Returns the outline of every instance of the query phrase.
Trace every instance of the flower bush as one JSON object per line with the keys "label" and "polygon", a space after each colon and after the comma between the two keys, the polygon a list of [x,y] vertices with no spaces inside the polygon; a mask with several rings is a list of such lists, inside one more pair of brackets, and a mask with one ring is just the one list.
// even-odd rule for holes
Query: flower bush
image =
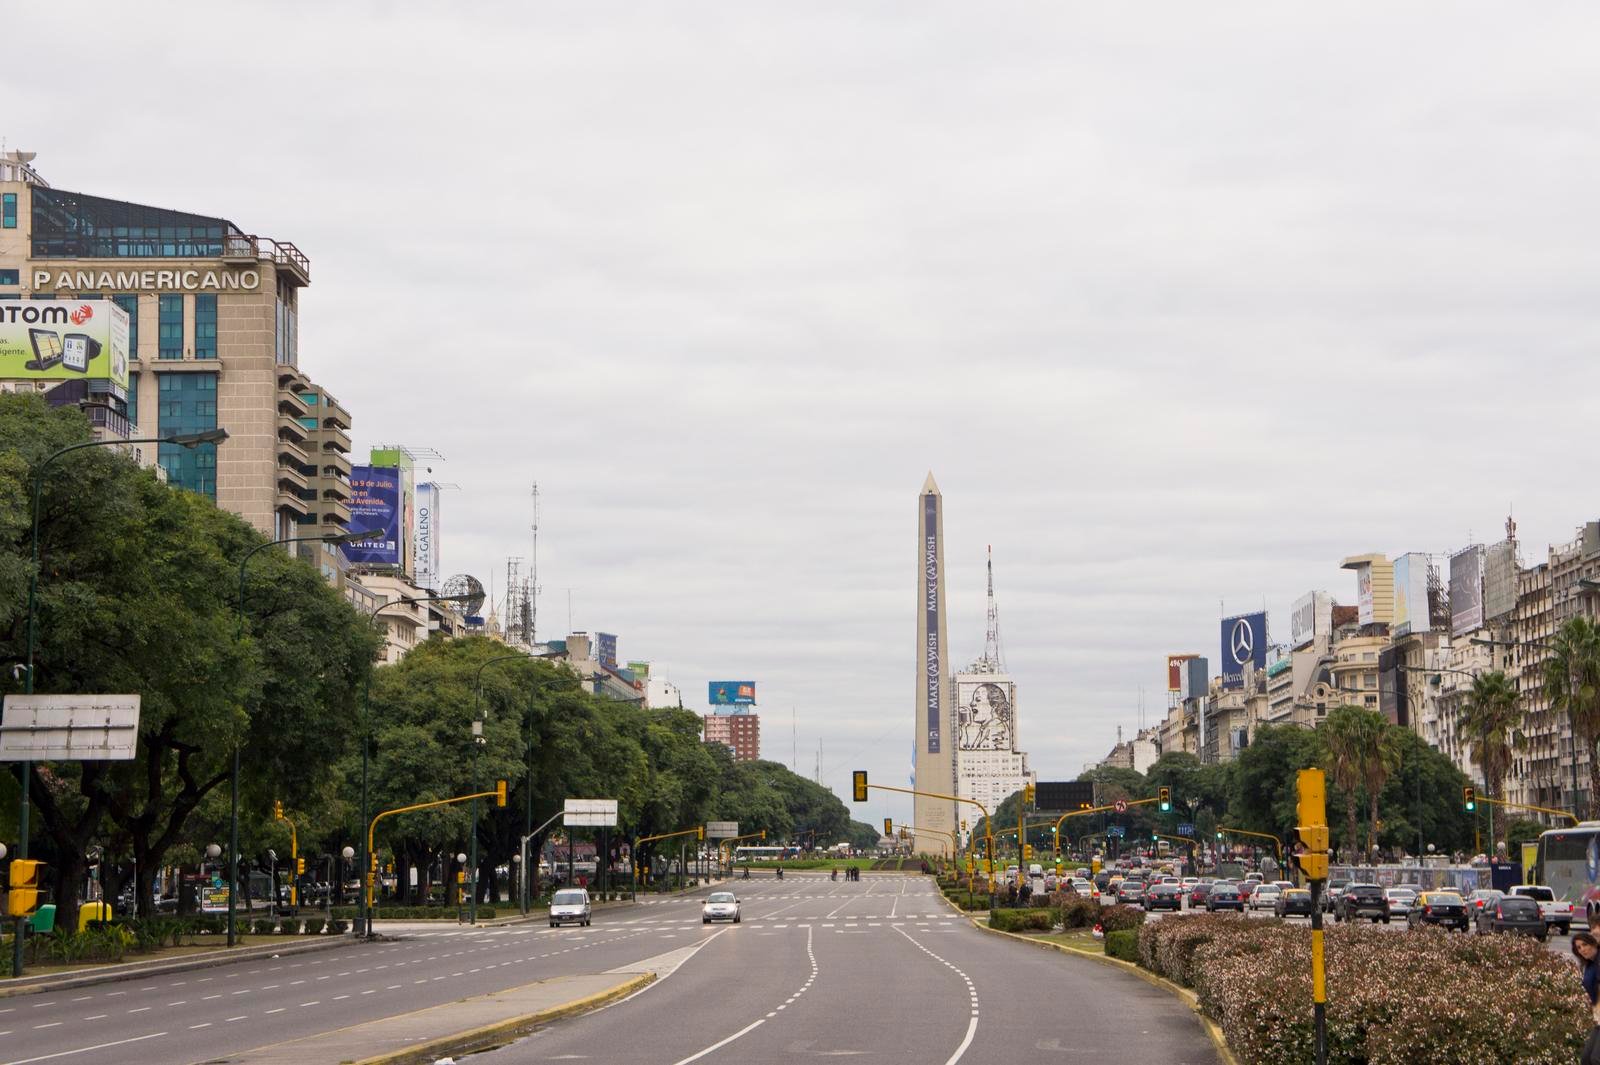
{"label": "flower bush", "polygon": [[[1365,926],[1342,926],[1326,931],[1328,1061],[1334,1065],[1412,1065],[1419,1062],[1449,1062],[1453,1065],[1552,1065],[1574,1061],[1592,1023],[1575,966],[1527,937],[1453,935],[1435,928],[1396,934]],[[1218,1023],[1235,1054],[1248,1065],[1305,1065],[1312,1060],[1313,1035],[1309,928],[1207,914],[1167,919],[1140,929],[1137,950],[1139,964],[1196,991],[1202,1011]]]}
{"label": "flower bush", "polygon": [[1098,922],[1105,933],[1109,934],[1115,931],[1124,931],[1137,929],[1144,924],[1145,914],[1141,908],[1127,905],[1118,905],[1103,908],[1100,913]]}
{"label": "flower bush", "polygon": [[1101,919],[1102,907],[1097,900],[1070,893],[1066,893],[1059,905],[1055,908],[1059,915],[1059,923],[1067,929],[1091,927]]}
{"label": "flower bush", "polygon": [[1007,909],[996,908],[990,911],[989,926],[998,930],[1012,932],[1039,931],[1050,931],[1055,922],[1053,911],[1047,909],[1021,908]]}

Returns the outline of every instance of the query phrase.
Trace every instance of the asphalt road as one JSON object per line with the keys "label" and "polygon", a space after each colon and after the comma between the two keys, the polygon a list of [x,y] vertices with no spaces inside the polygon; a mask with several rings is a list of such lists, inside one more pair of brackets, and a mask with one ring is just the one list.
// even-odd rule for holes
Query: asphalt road
{"label": "asphalt road", "polygon": [[947,907],[928,878],[866,875],[857,883],[791,875],[782,884],[772,880],[734,881],[744,906],[741,925],[702,926],[693,902],[664,908],[656,920],[682,934],[672,945],[700,947],[675,970],[632,997],[588,1016],[552,1025],[505,1048],[471,1057],[475,1065],[584,1060],[622,1065],[801,1062],[830,1057],[922,1065],[1138,1060],[1211,1065],[1219,1060],[1193,1014],[1173,996],[1132,975],[979,932]]}
{"label": "asphalt road", "polygon": [[472,1058],[475,1063],[576,1060],[652,1063],[789,1061],[831,1055],[910,1063],[1140,1059],[1170,1063],[1215,1063],[1209,1040],[1185,1006],[1137,977],[978,932],[944,903],[928,877],[868,874],[855,883],[795,873],[780,882],[768,877],[729,883],[745,902],[740,925],[702,925],[698,897],[665,899],[598,911],[590,928],[528,924],[481,929],[423,924],[379,926],[396,940],[0,1001],[0,1065],[40,1062],[213,1063],[246,1050],[563,975],[620,969],[685,948],[699,948],[656,985],[590,1016],[553,1025],[514,1045]]}

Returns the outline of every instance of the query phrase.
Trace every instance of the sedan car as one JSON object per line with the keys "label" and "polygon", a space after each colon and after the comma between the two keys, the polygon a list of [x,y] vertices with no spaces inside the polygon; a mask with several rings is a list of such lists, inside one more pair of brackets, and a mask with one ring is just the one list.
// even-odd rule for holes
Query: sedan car
{"label": "sedan car", "polygon": [[702,905],[702,924],[709,924],[716,920],[728,920],[735,924],[740,923],[741,915],[740,902],[732,892],[718,891],[710,894]]}
{"label": "sedan car", "polygon": [[1535,900],[1522,897],[1505,895],[1491,905],[1485,905],[1478,913],[1476,923],[1478,932],[1516,932],[1533,936],[1543,943],[1548,937],[1544,918]]}
{"label": "sedan car", "polygon": [[1301,888],[1290,888],[1280,892],[1274,911],[1275,916],[1282,918],[1293,916],[1312,917],[1313,905],[1310,890]]}
{"label": "sedan car", "polygon": [[1467,931],[1468,927],[1467,904],[1458,893],[1446,891],[1423,892],[1417,897],[1407,916],[1408,928],[1415,928],[1430,924]]}
{"label": "sedan car", "polygon": [[1187,895],[1189,906],[1193,908],[1201,906],[1205,904],[1211,892],[1213,885],[1206,883],[1196,883],[1187,889]]}
{"label": "sedan car", "polygon": [[1099,899],[1100,891],[1092,880],[1084,878],[1073,878],[1068,881],[1067,887],[1079,895],[1086,897]]}
{"label": "sedan car", "polygon": [[1353,884],[1348,886],[1342,895],[1334,916],[1336,921],[1351,921],[1365,917],[1374,922],[1390,923],[1389,902],[1382,887],[1375,884]]}
{"label": "sedan car", "polygon": [[1115,898],[1118,903],[1136,904],[1141,901],[1145,893],[1145,884],[1139,880],[1127,879],[1117,885]]}
{"label": "sedan car", "polygon": [[1411,908],[1415,903],[1417,893],[1412,887],[1401,887],[1385,888],[1385,896],[1389,904],[1389,912],[1392,917],[1408,916]]}
{"label": "sedan car", "polygon": [[1159,883],[1150,887],[1143,897],[1143,908],[1148,912],[1158,909],[1170,909],[1174,911],[1181,910],[1182,893],[1180,887],[1176,884]]}
{"label": "sedan car", "polygon": [[1476,889],[1465,900],[1468,918],[1475,921],[1477,915],[1482,911],[1485,906],[1491,906],[1503,897],[1504,893],[1494,889]]}
{"label": "sedan car", "polygon": [[1250,895],[1248,905],[1251,910],[1270,910],[1275,911],[1277,902],[1282,893],[1282,889],[1273,884],[1264,884],[1253,891]]}
{"label": "sedan car", "polygon": [[1219,882],[1212,885],[1205,901],[1205,907],[1208,912],[1215,912],[1219,910],[1230,909],[1243,913],[1244,901],[1236,885],[1226,882]]}

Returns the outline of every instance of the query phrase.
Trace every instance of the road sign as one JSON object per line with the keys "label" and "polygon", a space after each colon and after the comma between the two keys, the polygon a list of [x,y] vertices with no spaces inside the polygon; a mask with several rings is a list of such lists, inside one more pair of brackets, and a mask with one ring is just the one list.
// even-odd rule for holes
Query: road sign
{"label": "road sign", "polygon": [[569,799],[564,800],[563,824],[568,827],[615,827],[618,823],[618,801],[613,799]]}
{"label": "road sign", "polygon": [[1195,826],[1191,823],[1180,823],[1177,827],[1178,836],[1193,837],[1195,832]]}
{"label": "road sign", "polygon": [[724,839],[733,838],[740,835],[738,821],[710,821],[705,823],[704,833],[706,839]]}
{"label": "road sign", "polygon": [[1107,836],[1118,838],[1125,838],[1126,832],[1126,826],[1110,826],[1106,831]]}
{"label": "road sign", "polygon": [[101,760],[128,760],[134,758],[140,714],[140,696],[136,694],[73,694],[31,695],[11,694],[4,697],[3,713],[0,717],[0,761]]}
{"label": "road sign", "polygon": [[1115,811],[1119,813],[1125,813],[1129,807],[1125,800],[1120,799],[1115,801]]}

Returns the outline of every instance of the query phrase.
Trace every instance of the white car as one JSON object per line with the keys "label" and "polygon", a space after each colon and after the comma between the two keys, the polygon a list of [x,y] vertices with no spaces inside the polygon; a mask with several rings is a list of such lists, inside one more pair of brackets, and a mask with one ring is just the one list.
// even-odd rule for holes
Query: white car
{"label": "white car", "polygon": [[1093,881],[1085,878],[1072,878],[1069,882],[1069,887],[1078,894],[1090,898],[1098,898],[1100,894]]}
{"label": "white car", "polygon": [[1416,897],[1416,891],[1409,887],[1393,887],[1385,889],[1385,896],[1389,904],[1389,911],[1391,916],[1407,916],[1415,903]]}
{"label": "white car", "polygon": [[1248,901],[1249,909],[1254,910],[1264,909],[1273,912],[1282,892],[1281,888],[1274,884],[1264,884],[1251,893]]}
{"label": "white car", "polygon": [[1554,929],[1561,935],[1569,935],[1573,912],[1572,902],[1564,900],[1557,900],[1552,889],[1548,886],[1524,884],[1513,886],[1510,891],[1511,895],[1532,898],[1537,902],[1547,929]]}
{"label": "white car", "polygon": [[702,907],[702,924],[709,924],[715,920],[728,920],[735,924],[740,923],[741,914],[739,901],[732,892],[720,891],[710,893]]}
{"label": "white car", "polygon": [[549,926],[554,927],[570,922],[589,927],[591,920],[591,904],[587,890],[582,888],[557,890],[553,897],[549,913]]}

